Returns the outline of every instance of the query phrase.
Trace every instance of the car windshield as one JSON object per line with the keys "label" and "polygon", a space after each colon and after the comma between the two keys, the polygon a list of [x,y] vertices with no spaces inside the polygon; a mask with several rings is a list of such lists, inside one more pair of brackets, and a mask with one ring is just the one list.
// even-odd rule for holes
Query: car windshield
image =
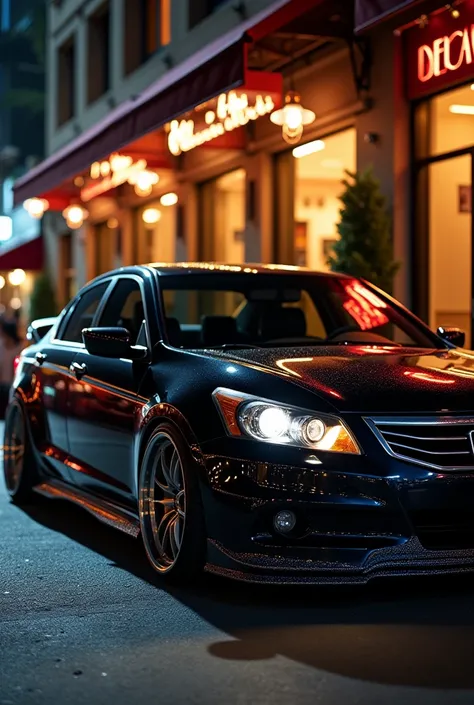
{"label": "car windshield", "polygon": [[191,349],[206,348],[228,348],[331,345],[403,346],[423,348],[443,347],[430,331],[359,280],[340,277],[314,274],[296,274],[260,273],[249,274],[219,273],[207,274],[191,272],[179,275],[167,275],[160,278],[168,341],[172,346]]}

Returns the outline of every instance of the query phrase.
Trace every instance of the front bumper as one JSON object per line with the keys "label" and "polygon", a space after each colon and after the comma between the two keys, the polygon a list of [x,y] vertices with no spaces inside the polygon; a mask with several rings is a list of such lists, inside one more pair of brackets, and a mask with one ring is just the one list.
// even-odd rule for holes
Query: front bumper
{"label": "front bumper", "polygon": [[[233,451],[239,450],[244,457],[237,458],[219,453],[206,453],[204,457],[206,481],[202,487],[208,535],[208,571],[245,581],[284,584],[363,584],[376,577],[464,573],[474,571],[474,474],[441,474],[391,458],[384,453],[372,456],[328,457],[321,466],[310,467],[296,460],[295,451],[278,449],[278,462],[263,462],[248,457],[254,450],[233,444]],[[297,517],[297,524],[292,535],[282,536],[273,527],[274,514],[282,509],[291,509]]]}

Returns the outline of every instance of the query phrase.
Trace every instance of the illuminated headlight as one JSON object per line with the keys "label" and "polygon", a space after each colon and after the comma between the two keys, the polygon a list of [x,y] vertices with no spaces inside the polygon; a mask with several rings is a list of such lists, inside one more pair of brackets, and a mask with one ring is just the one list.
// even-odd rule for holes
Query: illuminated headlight
{"label": "illuminated headlight", "polygon": [[249,437],[260,441],[329,452],[360,454],[360,450],[354,437],[341,419],[331,415],[310,412],[269,401],[258,399],[226,389],[217,389],[213,395],[229,435]]}

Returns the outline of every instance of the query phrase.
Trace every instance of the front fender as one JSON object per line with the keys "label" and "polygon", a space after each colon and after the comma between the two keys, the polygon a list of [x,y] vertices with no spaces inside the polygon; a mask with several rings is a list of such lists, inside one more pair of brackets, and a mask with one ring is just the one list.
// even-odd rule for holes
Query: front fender
{"label": "front fender", "polygon": [[156,427],[165,421],[171,423],[179,430],[190,449],[191,454],[193,458],[200,470],[200,477],[207,482],[207,476],[205,469],[202,450],[194,433],[189,423],[182,413],[174,406],[168,403],[161,401],[157,395],[142,407],[137,429],[134,455],[135,463],[135,467],[139,470],[148,440]]}

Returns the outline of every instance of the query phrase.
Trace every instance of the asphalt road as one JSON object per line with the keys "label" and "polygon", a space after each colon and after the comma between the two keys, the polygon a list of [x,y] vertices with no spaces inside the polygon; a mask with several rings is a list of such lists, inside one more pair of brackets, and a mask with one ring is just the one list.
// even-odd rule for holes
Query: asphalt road
{"label": "asphalt road", "polygon": [[350,705],[473,704],[474,695],[474,579],[378,582],[367,588],[354,590],[280,589],[257,588],[209,578],[190,590],[169,589],[149,571],[140,543],[105,527],[79,509],[66,504],[45,501],[20,509],[10,504],[0,480],[0,705],[46,704],[131,705],[148,702],[178,705],[189,703],[229,705],[247,703]]}

